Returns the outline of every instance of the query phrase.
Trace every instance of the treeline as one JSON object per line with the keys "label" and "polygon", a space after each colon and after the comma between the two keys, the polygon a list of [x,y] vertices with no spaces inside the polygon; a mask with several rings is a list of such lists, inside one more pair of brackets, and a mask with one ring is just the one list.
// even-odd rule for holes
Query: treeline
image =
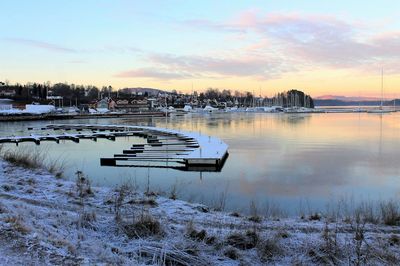
{"label": "treeline", "polygon": [[[12,97],[15,101],[28,103],[33,101],[41,103],[46,103],[51,101],[51,96],[59,96],[63,97],[63,101],[66,103],[70,101],[76,103],[83,104],[107,97],[117,98],[120,97],[132,97],[132,91],[128,88],[115,90],[112,86],[104,86],[100,88],[92,85],[81,85],[62,83],[51,84],[50,82],[42,83],[13,84],[7,82],[2,84],[0,90],[7,91],[14,91],[15,95]],[[142,96],[147,97],[149,93],[145,92]]]}
{"label": "treeline", "polygon": [[13,99],[19,102],[30,102],[34,101],[39,102],[49,102],[48,96],[62,96],[64,101],[64,102],[71,101],[81,103],[87,103],[100,98],[108,96],[113,96],[116,94],[111,86],[99,88],[95,86],[89,85],[77,85],[73,84],[61,83],[52,84],[48,82],[43,84],[39,83],[28,83],[23,85],[19,84],[11,85],[6,83],[2,86],[2,90],[13,90],[15,93]]}
{"label": "treeline", "polygon": [[314,108],[314,101],[311,96],[307,95],[303,92],[298,90],[291,90],[283,93],[279,93],[276,95],[271,99],[273,104],[273,105],[277,105],[285,107],[301,107]]}
{"label": "treeline", "polygon": [[205,92],[199,94],[199,101],[210,100],[215,100],[219,102],[235,102],[241,106],[270,106],[297,107],[303,107],[314,108],[314,102],[311,96],[307,95],[303,92],[298,90],[290,90],[286,92],[279,93],[272,97],[271,98],[258,96],[258,97],[252,93],[248,91],[243,92],[237,91],[231,92],[233,91],[227,89],[221,90],[214,88],[208,88]]}
{"label": "treeline", "polygon": [[[1,89],[15,92],[13,98],[19,102],[34,102],[47,103],[50,101],[48,96],[62,96],[64,103],[72,102],[74,103],[83,104],[107,97],[117,98],[132,97],[133,90],[129,88],[115,90],[110,86],[104,86],[100,88],[90,85],[81,85],[62,83],[51,84],[49,81],[45,83],[28,83],[24,85],[19,84],[11,85],[7,83],[2,83]],[[233,91],[226,89],[221,90],[216,88],[209,88],[199,94],[195,92],[193,94],[185,94],[179,93],[175,90],[171,91],[168,101],[174,102],[181,99],[183,105],[186,102],[191,102],[196,99],[201,103],[207,103],[214,102],[215,104],[222,103],[226,103],[230,106],[238,105],[239,106],[269,106],[276,105],[286,107],[305,107],[314,108],[314,102],[311,97],[298,90],[292,90],[277,94],[272,98],[257,96],[248,91],[241,92],[237,90]],[[146,97],[150,94],[156,94],[162,90],[150,89],[154,92],[144,92],[140,97]]]}
{"label": "treeline", "polygon": [[233,93],[231,90],[227,89],[220,90],[216,88],[207,88],[206,91],[199,94],[199,99],[200,101],[207,100],[216,100],[220,102],[237,101],[241,104],[245,104],[244,105],[252,103],[254,99],[254,95],[250,92],[242,92],[235,90]]}

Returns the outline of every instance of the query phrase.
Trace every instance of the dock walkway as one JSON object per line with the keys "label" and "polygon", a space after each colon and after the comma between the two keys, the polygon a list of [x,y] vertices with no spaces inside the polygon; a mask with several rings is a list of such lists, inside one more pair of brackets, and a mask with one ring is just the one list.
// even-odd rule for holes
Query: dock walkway
{"label": "dock walkway", "polygon": [[[51,124],[38,130],[46,130],[63,131],[63,134],[31,134],[28,136],[18,136],[0,137],[0,143],[14,143],[17,145],[22,142],[32,142],[39,146],[42,141],[53,141],[60,144],[60,140],[70,140],[79,144],[80,139],[89,139],[95,141],[100,138],[106,139],[114,141],[118,137],[135,136],[147,139],[146,143],[134,144],[120,154],[116,154],[112,157],[99,159],[102,166],[122,166],[117,163],[129,161],[136,162],[173,162],[185,165],[186,169],[196,169],[199,167],[208,167],[212,170],[220,171],[224,163],[228,156],[228,145],[221,140],[215,137],[202,135],[198,133],[180,131],[171,129],[143,126],[109,125],[67,124]],[[66,133],[72,130],[78,133]],[[28,128],[30,131],[34,128]]]}

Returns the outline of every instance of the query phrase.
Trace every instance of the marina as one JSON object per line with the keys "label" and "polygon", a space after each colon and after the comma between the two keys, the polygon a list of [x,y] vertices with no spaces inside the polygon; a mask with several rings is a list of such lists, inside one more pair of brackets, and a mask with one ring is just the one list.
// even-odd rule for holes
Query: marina
{"label": "marina", "polygon": [[[28,136],[12,136],[0,138],[0,143],[14,143],[17,145],[22,142],[32,142],[39,146],[42,141],[53,141],[60,144],[60,140],[70,140],[78,144],[81,139],[89,139],[95,141],[99,138],[101,138],[113,141],[118,137],[137,136],[146,139],[147,144],[133,144],[128,150],[123,150],[122,154],[116,154],[112,157],[104,158],[100,159],[100,166],[123,166],[117,163],[123,161],[146,162],[177,163],[185,166],[184,167],[170,166],[176,169],[187,170],[202,167],[210,171],[220,171],[222,168],[228,156],[228,146],[222,140],[209,136],[193,133],[183,132],[171,129],[151,127],[139,126],[103,125],[86,125],[82,124],[68,125],[60,125],[56,124],[43,127],[39,130],[44,130],[71,131],[69,130],[82,131],[84,130],[92,132],[69,134],[71,133],[41,135],[31,134]],[[31,126],[28,130],[35,130]]]}
{"label": "marina", "polygon": [[400,1],[292,1],[83,1],[71,0],[49,1],[23,1],[1,0],[0,59],[4,66],[0,75],[0,265],[150,265],[154,266],[329,265],[400,265],[400,45],[400,25],[397,20]]}
{"label": "marina", "polygon": [[[44,140],[38,145],[33,141],[3,144],[3,150],[24,150],[45,153],[53,160],[66,161],[65,177],[74,181],[76,171],[80,170],[87,174],[95,184],[110,186],[136,181],[140,187],[146,186],[149,175],[152,189],[168,191],[174,186],[184,187],[180,194],[183,199],[192,199],[209,204],[218,200],[219,195],[229,185],[226,204],[228,210],[246,209],[252,199],[262,203],[268,201],[280,206],[288,213],[296,213],[301,200],[306,201],[310,208],[323,208],[330,198],[351,195],[358,199],[367,197],[371,199],[387,198],[397,194],[399,189],[397,178],[399,174],[398,160],[399,152],[399,112],[382,114],[358,113],[326,113],[300,114],[233,112],[232,113],[188,114],[181,116],[134,118],[67,120],[61,124],[44,121],[6,122],[0,129],[0,138],[10,137],[10,132],[16,136],[43,136],[48,138],[55,135],[63,137],[87,134],[87,138],[80,138],[78,143],[67,139],[60,139],[59,144],[54,140]],[[214,147],[220,147],[218,139],[228,146],[229,156],[222,165],[224,156],[215,152]],[[205,158],[212,155],[207,152],[214,151],[213,159],[221,159],[219,168],[216,161],[207,162]],[[200,165],[191,159],[200,158],[200,146],[202,162],[212,164]],[[145,128],[161,130],[143,134]],[[127,125],[131,125],[130,133],[126,135]],[[101,159],[111,159],[104,161],[101,167]],[[116,140],[109,139],[113,134]],[[378,172],[381,178],[375,179]]]}

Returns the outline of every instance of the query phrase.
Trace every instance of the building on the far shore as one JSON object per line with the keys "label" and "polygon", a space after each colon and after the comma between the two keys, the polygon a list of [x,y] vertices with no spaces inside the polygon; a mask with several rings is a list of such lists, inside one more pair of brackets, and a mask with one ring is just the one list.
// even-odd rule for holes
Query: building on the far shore
{"label": "building on the far shore", "polygon": [[1,82],[0,80],[0,98],[5,98],[14,97],[15,95],[15,90],[11,88],[8,88],[7,84],[5,82]]}
{"label": "building on the far shore", "polygon": [[111,98],[108,103],[108,106],[111,111],[135,112],[148,111],[149,109],[149,101],[144,97],[137,97],[133,98],[119,98],[113,99]]}

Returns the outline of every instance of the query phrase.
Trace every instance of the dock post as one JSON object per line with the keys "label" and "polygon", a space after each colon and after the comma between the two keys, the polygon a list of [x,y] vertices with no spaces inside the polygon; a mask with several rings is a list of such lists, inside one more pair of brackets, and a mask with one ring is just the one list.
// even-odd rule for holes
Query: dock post
{"label": "dock post", "polygon": [[100,158],[100,165],[103,166],[116,166],[116,160],[113,158]]}

